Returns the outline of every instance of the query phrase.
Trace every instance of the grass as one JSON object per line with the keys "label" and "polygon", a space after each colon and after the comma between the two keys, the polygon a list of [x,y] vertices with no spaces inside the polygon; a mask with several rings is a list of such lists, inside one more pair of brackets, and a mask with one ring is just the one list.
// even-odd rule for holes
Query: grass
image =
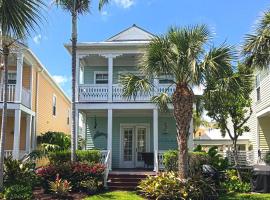
{"label": "grass", "polygon": [[220,200],[265,200],[270,199],[270,194],[260,194],[256,193],[246,194],[232,193],[234,194],[228,194],[224,196],[221,197]]}
{"label": "grass", "polygon": [[138,196],[135,192],[121,191],[110,191],[112,192],[107,192],[100,194],[94,195],[86,198],[83,200],[104,200],[108,199],[113,200],[145,200],[142,197]]}

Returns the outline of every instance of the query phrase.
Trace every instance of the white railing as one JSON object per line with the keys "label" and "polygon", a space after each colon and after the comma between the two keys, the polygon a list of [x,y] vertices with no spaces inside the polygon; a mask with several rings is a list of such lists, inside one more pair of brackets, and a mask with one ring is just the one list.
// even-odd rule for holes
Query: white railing
{"label": "white railing", "polygon": [[[249,166],[254,164],[255,163],[254,158],[254,152],[252,151],[238,151],[237,153],[238,163],[239,165],[244,166]],[[226,154],[227,159],[228,157],[229,163],[233,165],[234,163],[234,156],[232,151],[227,151]]]}
{"label": "white railing", "polygon": [[29,108],[31,107],[31,91],[27,89],[22,87],[21,100],[22,104]]}
{"label": "white railing", "polygon": [[168,87],[171,85],[165,85],[167,84],[164,85],[160,84],[158,89],[159,95],[160,93],[164,93],[164,92],[168,94],[169,96],[173,96],[171,95],[173,94],[175,90],[175,86]]}
{"label": "white railing", "polygon": [[82,101],[107,101],[108,99],[108,86],[90,85],[83,85],[79,86],[79,100]]}
{"label": "white railing", "polygon": [[[9,157],[13,155],[13,150],[5,150],[4,152],[4,156],[5,158]],[[25,157],[29,152],[22,150],[20,150],[19,153],[19,159],[21,159]]]}
{"label": "white railing", "polygon": [[110,150],[105,150],[101,151],[101,156],[102,154],[101,161],[105,166],[104,179],[104,181],[103,179],[104,183],[104,186],[107,187],[107,181],[110,169],[111,155]]}
{"label": "white railing", "polygon": [[[7,97],[7,102],[14,102],[15,98],[15,92],[16,84],[8,84],[8,89],[7,87],[8,92]],[[4,88],[2,84],[0,86],[0,101],[3,101],[4,99]]]}
{"label": "white railing", "polygon": [[157,157],[156,160],[157,158],[157,169],[160,170],[160,169],[163,170],[164,168],[163,159],[164,161],[164,154],[165,150],[159,150],[158,153],[155,153]]}
{"label": "white railing", "polygon": [[135,102],[133,101],[139,102],[143,102],[150,101],[152,95],[151,95],[148,93],[139,93],[136,97],[135,99],[134,97],[128,98],[124,98],[123,95],[123,87],[120,85],[114,85],[113,88],[113,101],[118,101],[116,102],[122,101],[120,102],[124,101],[128,101]]}
{"label": "white railing", "polygon": [[5,150],[4,153],[4,157],[6,158],[12,156],[13,151],[11,150]]}

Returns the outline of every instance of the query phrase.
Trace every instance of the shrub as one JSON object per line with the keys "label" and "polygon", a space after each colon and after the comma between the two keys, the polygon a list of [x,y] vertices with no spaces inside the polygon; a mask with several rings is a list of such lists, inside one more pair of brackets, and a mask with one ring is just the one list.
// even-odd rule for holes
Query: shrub
{"label": "shrub", "polygon": [[248,182],[241,182],[238,177],[237,174],[236,170],[227,170],[225,176],[226,174],[226,182],[225,180],[222,184],[221,182],[221,186],[229,192],[235,192],[246,193],[251,191],[251,184]]}
{"label": "shrub", "polygon": [[71,141],[70,136],[62,132],[55,132],[49,131],[37,137],[37,142],[41,147],[43,149],[48,152],[54,151],[58,151],[65,150],[69,149],[71,145]]}
{"label": "shrub", "polygon": [[10,186],[5,189],[4,194],[4,198],[7,200],[28,200],[32,199],[32,188],[28,185],[20,185],[16,184],[11,186]]}
{"label": "shrub", "polygon": [[[194,174],[201,171],[201,168],[203,164],[208,164],[209,162],[209,158],[207,154],[208,153],[202,152],[191,152],[193,153],[189,153],[189,166],[190,174]],[[164,158],[163,163],[166,171],[172,171],[176,172],[178,169],[178,151],[174,150],[169,150],[164,153]]]}
{"label": "shrub", "polygon": [[47,191],[49,191],[49,183],[50,181],[54,181],[57,174],[63,179],[64,179],[70,182],[73,187],[73,190],[80,190],[81,185],[79,184],[83,181],[91,179],[100,180],[101,180],[103,174],[106,167],[102,164],[93,164],[81,163],[77,162],[79,163],[64,163],[61,165],[50,165],[39,168],[36,172],[41,179],[42,179],[42,184],[43,188]]}
{"label": "shrub", "polygon": [[172,172],[162,173],[156,176],[150,176],[140,182],[138,187],[141,194],[149,199],[157,199],[164,200],[171,199],[169,200],[188,199],[196,200],[203,199],[209,199],[207,198],[213,195],[216,196],[215,186],[212,182],[208,180],[204,180],[201,176],[191,178],[186,180],[182,180],[178,178],[176,173]]}
{"label": "shrub", "polygon": [[87,179],[89,180],[81,181],[80,185],[83,191],[89,194],[90,195],[96,194],[98,190],[98,181],[95,179]]}
{"label": "shrub", "polygon": [[[101,154],[99,150],[77,150],[76,153],[77,157],[77,161],[80,162],[97,163],[99,163],[101,158]],[[59,151],[55,152],[50,152],[48,156],[50,162],[54,164],[57,163],[69,162],[70,161],[71,153],[70,151]]]}
{"label": "shrub", "polygon": [[54,194],[56,196],[59,198],[67,197],[69,192],[70,192],[72,187],[71,186],[70,182],[69,182],[66,180],[62,180],[59,176],[59,174],[57,174],[56,179],[53,183],[53,181],[49,182],[50,186],[50,189]]}
{"label": "shrub", "polygon": [[264,158],[265,163],[269,165],[270,165],[270,152],[267,152]]}
{"label": "shrub", "polygon": [[218,150],[217,152],[218,147],[216,146],[214,146],[210,148],[207,153],[209,157],[209,164],[216,168],[218,171],[222,171],[227,169],[229,165],[229,163],[228,158],[223,158],[222,155],[218,154]]}
{"label": "shrub", "polygon": [[14,160],[10,157],[9,157],[5,159],[4,166],[4,185],[8,187],[16,184],[21,185],[27,185],[31,187],[32,187],[38,184],[39,182],[38,176],[35,173],[35,164],[31,162],[27,162],[23,163],[22,162],[18,160]]}

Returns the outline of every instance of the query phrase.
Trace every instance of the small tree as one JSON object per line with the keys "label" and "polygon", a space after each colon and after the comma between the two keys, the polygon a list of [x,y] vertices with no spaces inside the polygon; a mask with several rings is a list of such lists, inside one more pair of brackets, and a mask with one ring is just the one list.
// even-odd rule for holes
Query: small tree
{"label": "small tree", "polygon": [[[238,154],[237,143],[239,136],[243,135],[244,132],[249,132],[249,128],[246,124],[252,113],[251,105],[251,101],[250,94],[252,90],[252,75],[253,73],[251,69],[239,64],[236,70],[232,68],[225,74],[216,74],[217,76],[208,77],[207,84],[203,97],[204,101],[204,108],[208,111],[207,115],[215,120],[223,135],[228,134],[232,141],[233,145],[233,155],[236,169],[238,169]],[[241,177],[238,170],[238,176],[241,181]],[[224,81],[217,81],[222,79]]]}

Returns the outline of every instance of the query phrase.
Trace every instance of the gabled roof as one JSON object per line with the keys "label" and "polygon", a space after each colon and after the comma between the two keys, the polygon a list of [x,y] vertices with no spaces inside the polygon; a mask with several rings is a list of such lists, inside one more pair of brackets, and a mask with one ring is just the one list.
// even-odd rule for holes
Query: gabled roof
{"label": "gabled roof", "polygon": [[153,34],[141,28],[134,24],[132,24],[134,25],[124,30],[117,34],[106,40],[106,42],[119,42],[136,41],[150,41],[154,36]]}

